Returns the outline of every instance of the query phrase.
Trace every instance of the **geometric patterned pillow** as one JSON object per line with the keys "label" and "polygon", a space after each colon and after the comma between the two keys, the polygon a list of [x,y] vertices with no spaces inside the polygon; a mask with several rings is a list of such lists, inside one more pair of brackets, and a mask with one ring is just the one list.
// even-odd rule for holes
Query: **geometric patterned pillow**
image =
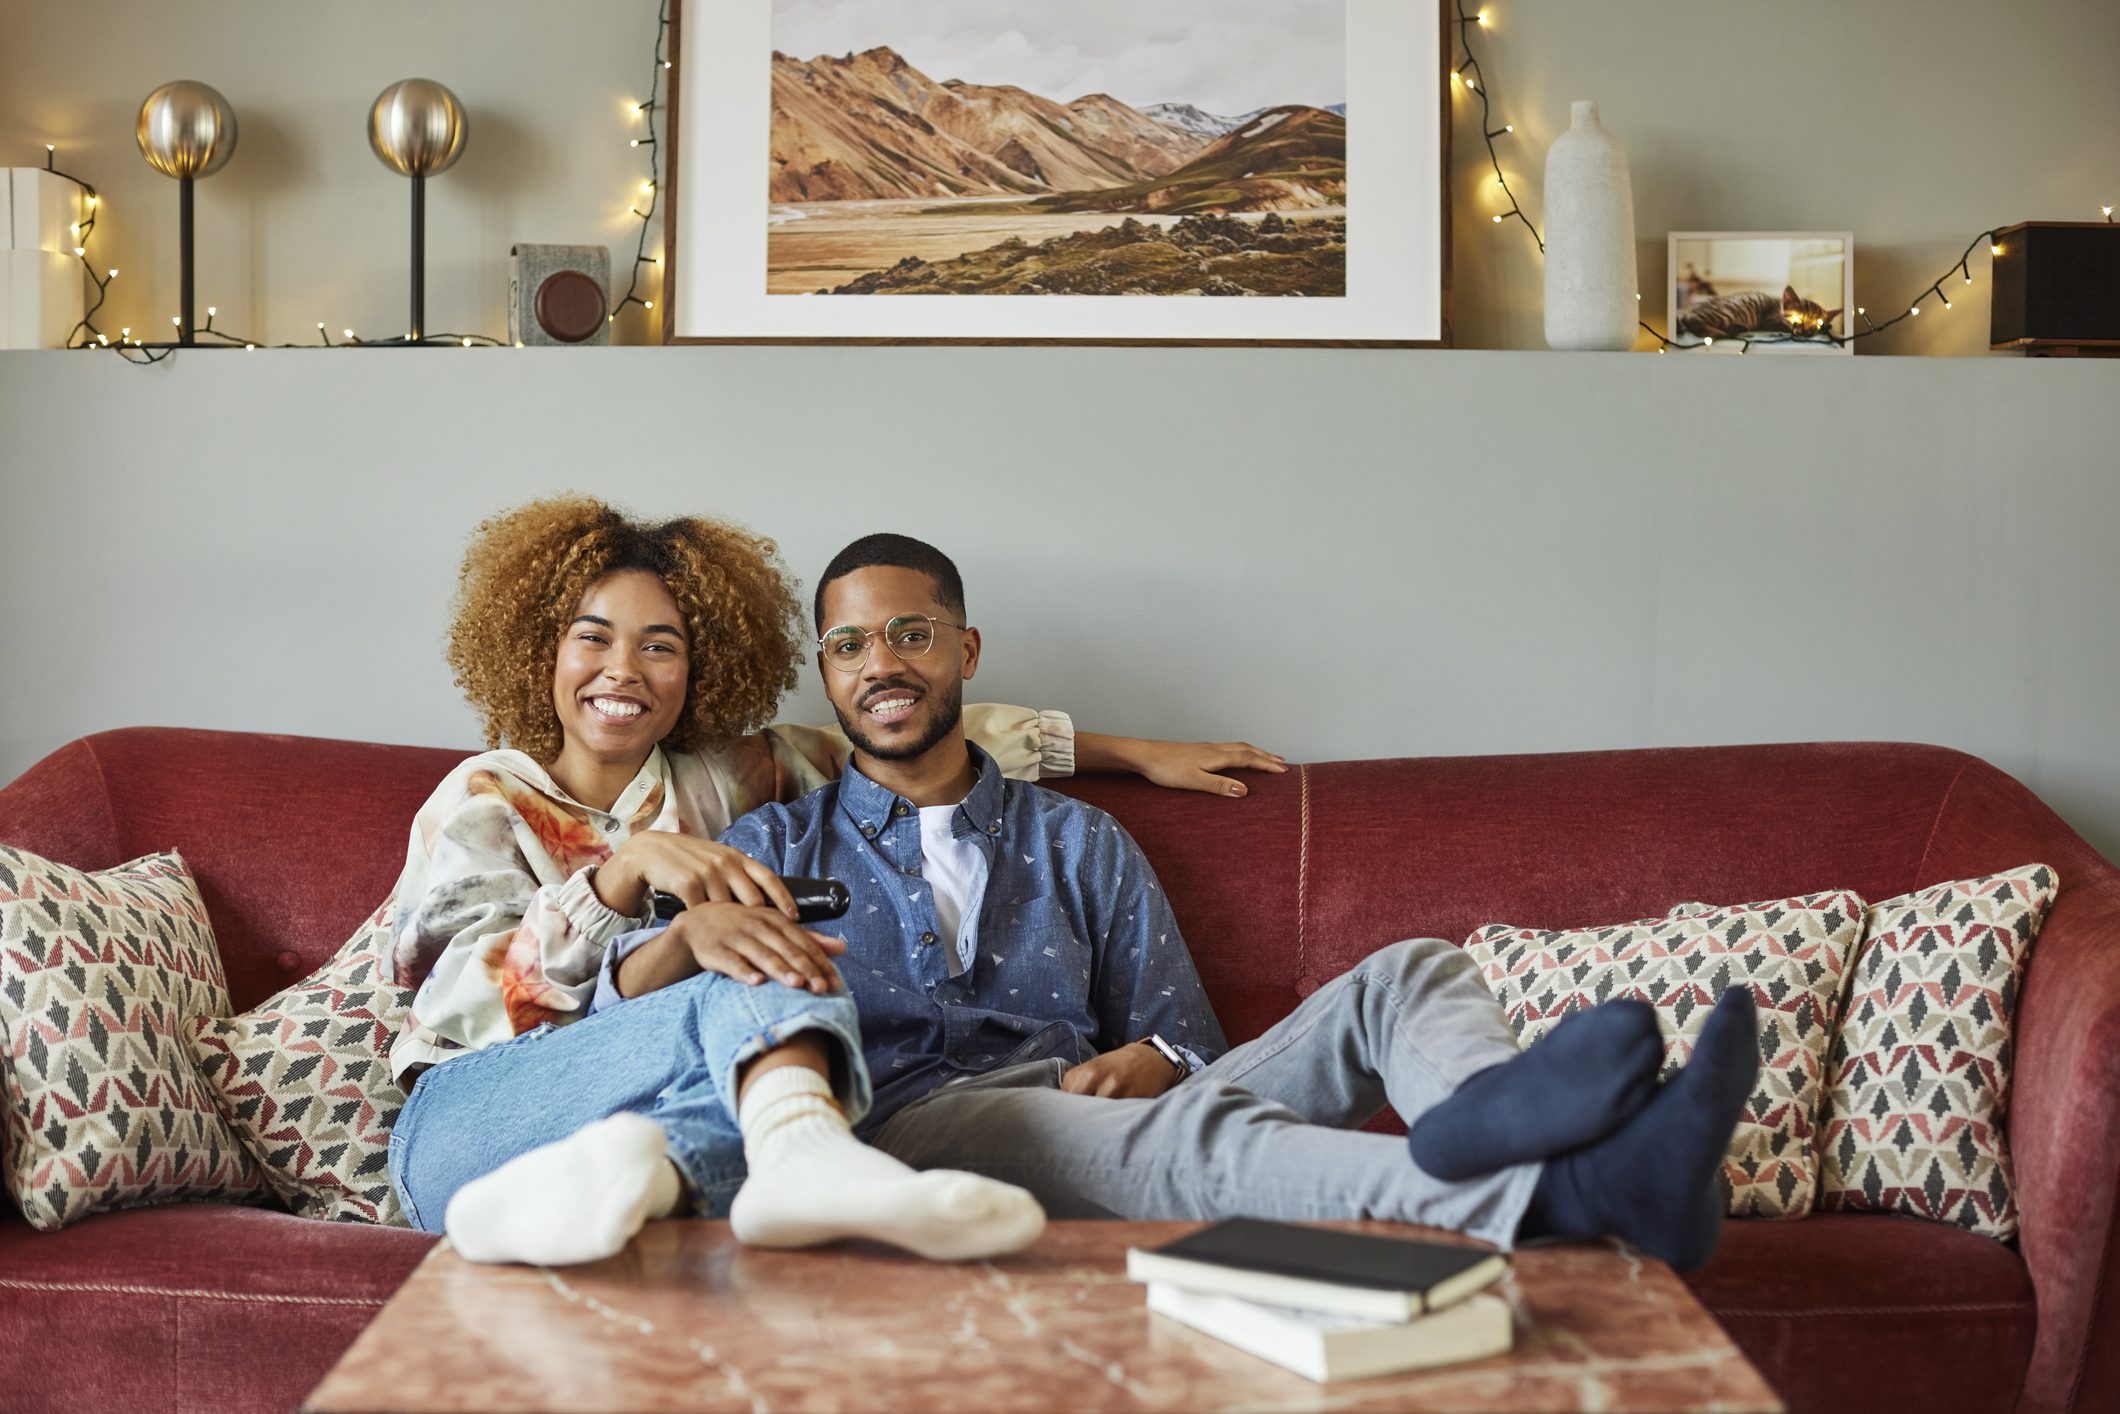
{"label": "geometric patterned pillow", "polygon": [[413,992],[384,980],[382,969],[389,945],[385,905],[319,970],[241,1016],[199,1019],[191,1028],[191,1044],[203,1076],[238,1136],[262,1166],[265,1181],[293,1213],[311,1218],[408,1226],[387,1176],[388,1137],[405,1097],[390,1073],[386,1052],[406,1018]]}
{"label": "geometric patterned pillow", "polygon": [[4,1089],[8,1191],[33,1226],[49,1232],[91,1213],[186,1199],[250,1201],[266,1197],[258,1169],[221,1116],[198,1076],[183,1036],[189,1021],[228,1009],[225,976],[202,901],[183,861],[175,853],[155,854],[93,874],[0,845],[0,1089]]}
{"label": "geometric patterned pillow", "polygon": [[1722,1165],[1733,1217],[1798,1218],[1810,1211],[1818,1183],[1814,1141],[1842,982],[1860,931],[1865,904],[1845,890],[1803,897],[1711,908],[1693,914],[1585,930],[1549,931],[1490,925],[1474,932],[1465,945],[1517,1033],[1520,1045],[1530,1046],[1568,1014],[1617,998],[1634,997],[1653,1006],[1665,1042],[1664,1079],[1683,1067],[1716,1000],[1729,985],[1749,985],[1759,1011],[1761,1068]]}
{"label": "geometric patterned pillow", "polygon": [[1946,1222],[2004,1241],[2016,1236],[2018,1218],[2003,1128],[2011,1069],[2013,1015],[2026,955],[2059,888],[2052,869],[2034,863],[2005,873],[1942,884],[1878,904],[1869,910],[1866,934],[1833,1050],[1822,1153],[1821,1210],[1892,1212]]}

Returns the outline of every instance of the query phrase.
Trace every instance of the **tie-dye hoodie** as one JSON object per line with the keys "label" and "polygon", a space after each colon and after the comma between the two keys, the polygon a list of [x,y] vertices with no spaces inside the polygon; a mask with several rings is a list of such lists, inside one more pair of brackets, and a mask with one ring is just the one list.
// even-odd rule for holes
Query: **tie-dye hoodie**
{"label": "tie-dye hoodie", "polygon": [[[596,897],[591,872],[638,830],[668,830],[712,840],[744,813],[764,803],[792,801],[837,777],[851,746],[837,731],[777,725],[718,750],[654,752],[607,812],[587,807],[569,797],[540,765],[518,750],[487,751],[456,766],[418,811],[411,830],[405,867],[387,907],[391,969],[398,984],[417,989],[410,1017],[390,1050],[391,1073],[409,1088],[412,1071],[550,1023],[565,1024],[587,1013],[607,943],[647,920],[617,914]],[[1073,771],[1074,728],[1066,714],[984,704],[964,709],[966,732],[1015,779],[1068,775]]]}

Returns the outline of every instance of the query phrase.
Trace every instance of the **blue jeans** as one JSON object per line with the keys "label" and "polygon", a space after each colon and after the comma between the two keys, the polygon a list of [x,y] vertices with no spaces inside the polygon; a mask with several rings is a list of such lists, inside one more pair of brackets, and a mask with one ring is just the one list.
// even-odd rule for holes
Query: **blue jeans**
{"label": "blue jeans", "polygon": [[747,1172],[736,1116],[737,1072],[746,1062],[807,1030],[821,1031],[840,1043],[833,1064],[833,1088],[850,1121],[858,1121],[871,1105],[870,1077],[862,1060],[856,1006],[844,991],[822,996],[771,982],[754,987],[705,972],[564,1026],[544,1025],[504,1042],[433,1065],[419,1077],[391,1133],[388,1152],[389,1177],[412,1224],[439,1233],[449,1200],[460,1187],[533,1148],[564,1138],[588,1123],[622,1112],[645,1114],[665,1131],[669,1156],[684,1177],[696,1213],[724,1217]]}

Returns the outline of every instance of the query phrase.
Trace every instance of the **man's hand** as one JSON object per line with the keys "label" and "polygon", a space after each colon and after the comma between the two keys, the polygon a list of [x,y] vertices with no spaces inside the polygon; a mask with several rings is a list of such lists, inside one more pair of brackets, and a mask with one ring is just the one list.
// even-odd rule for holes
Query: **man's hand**
{"label": "man's hand", "polygon": [[715,972],[751,986],[769,979],[820,995],[838,990],[843,984],[831,958],[846,952],[844,940],[804,930],[774,908],[723,902],[696,903],[618,965],[617,986],[623,997],[639,996],[702,972]]}
{"label": "man's hand", "polygon": [[1065,1092],[1108,1098],[1153,1098],[1165,1092],[1183,1078],[1161,1054],[1145,1042],[1137,1042],[1113,1050],[1069,1069],[1063,1077],[1062,1088]]}

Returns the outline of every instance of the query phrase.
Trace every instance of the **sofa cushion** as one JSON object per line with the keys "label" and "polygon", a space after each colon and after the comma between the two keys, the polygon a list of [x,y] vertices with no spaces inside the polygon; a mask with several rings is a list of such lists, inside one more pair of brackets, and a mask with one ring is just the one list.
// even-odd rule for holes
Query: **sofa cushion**
{"label": "sofa cushion", "polygon": [[1799,1223],[1727,1222],[1717,1251],[1706,1265],[1682,1278],[1792,1410],[1901,1409],[1930,1414],[1992,1414],[2013,1408],[2038,1325],[2031,1275],[2022,1260],[2003,1245],[1935,1224],[1879,1215],[1814,1215]]}
{"label": "sofa cushion", "polygon": [[1999,874],[1944,883],[1877,904],[1868,911],[1864,940],[1831,1054],[1822,1146],[1820,1209],[1893,1212],[1947,1222],[2004,1241],[2017,1234],[2017,1208],[2004,1128],[2012,1061],[2012,1030],[2023,967],[2060,882],[2053,869],[2034,863]]}
{"label": "sofa cushion", "polygon": [[242,1141],[261,1164],[265,1181],[290,1210],[305,1217],[407,1226],[387,1173],[388,1136],[406,1096],[390,1074],[387,1050],[406,1019],[413,993],[385,978],[387,903],[321,969],[239,1017],[195,1019],[188,1032],[201,1074]]}
{"label": "sofa cushion", "polygon": [[92,874],[0,845],[0,1041],[4,1041],[8,1188],[32,1225],[49,1232],[89,1213],[191,1198],[248,1199],[263,1194],[262,1178],[199,1079],[183,1035],[190,1019],[222,1013],[229,1005],[224,976],[203,903],[180,857],[157,853]]}
{"label": "sofa cushion", "polygon": [[1623,996],[1644,1000],[1654,1006],[1665,1042],[1665,1075],[1683,1066],[1716,999],[1731,985],[1749,985],[1759,1009],[1761,1070],[1723,1167],[1732,1189],[1729,1211],[1737,1216],[1788,1218],[1808,1213],[1816,1191],[1815,1129],[1843,975],[1860,931],[1862,899],[1844,890],[1583,930],[1533,930],[1495,924],[1477,930],[1465,944],[1525,1046],[1535,1042],[1568,1014]]}
{"label": "sofa cushion", "polygon": [[19,1223],[0,1226],[0,1272],[6,1273],[0,1306],[0,1407],[34,1409],[177,1410],[235,1414],[275,1414],[296,1408],[437,1240],[417,1232],[306,1221],[271,1209],[195,1203],[102,1215],[47,1235]]}

